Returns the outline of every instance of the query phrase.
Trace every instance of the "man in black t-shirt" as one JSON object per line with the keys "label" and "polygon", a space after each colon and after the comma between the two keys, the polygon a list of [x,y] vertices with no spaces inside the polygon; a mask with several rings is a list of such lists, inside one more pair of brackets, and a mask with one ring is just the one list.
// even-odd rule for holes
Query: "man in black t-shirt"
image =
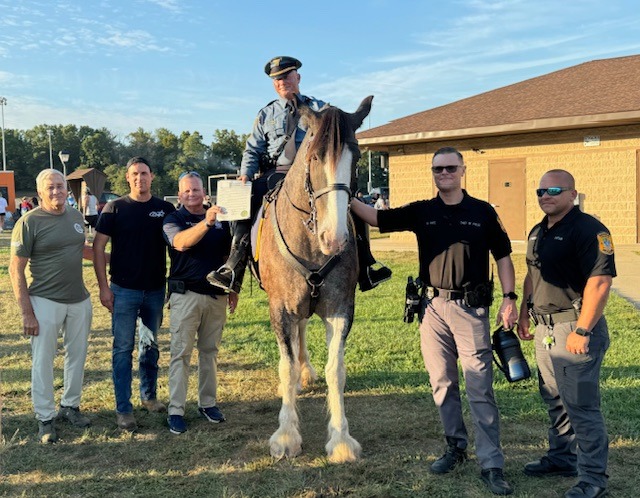
{"label": "man in black t-shirt", "polygon": [[217,405],[217,355],[226,321],[226,306],[234,312],[239,296],[234,291],[227,295],[223,289],[213,286],[205,279],[208,273],[221,266],[229,255],[231,240],[228,223],[215,220],[221,211],[218,206],[204,207],[204,192],[202,179],[196,172],[190,172],[179,176],[179,200],[182,207],[165,218],[163,228],[165,238],[170,247],[171,268],[169,278],[170,306],[171,357],[169,371],[169,394],[168,422],[170,433],[181,434],[188,429],[184,419],[191,354],[197,338],[198,358],[198,389],[199,413],[213,424],[226,420]]}
{"label": "man in black t-shirt", "polygon": [[[100,301],[112,314],[112,331],[113,337],[112,370],[116,401],[116,419],[119,428],[134,431],[137,427],[131,402],[132,357],[135,341],[136,324],[139,324],[140,343],[139,366],[141,405],[150,412],[166,411],[166,406],[156,399],[159,351],[155,340],[161,324],[165,294],[166,272],[166,246],[163,236],[162,225],[164,217],[175,210],[172,204],[151,195],[150,189],[153,176],[148,161],[141,157],[134,157],[127,162],[126,178],[130,187],[130,194],[110,202],[104,208],[98,221],[94,243],[94,266],[100,290]],[[111,285],[107,279],[107,262],[105,248],[111,238],[110,273]]]}
{"label": "man in black t-shirt", "polygon": [[419,249],[420,277],[427,286],[428,303],[420,327],[422,356],[431,381],[434,401],[438,407],[448,447],[444,455],[432,464],[431,471],[437,474],[447,474],[467,458],[466,450],[468,437],[462,413],[457,362],[459,358],[466,382],[466,391],[476,432],[476,454],[482,470],[481,477],[494,494],[505,495],[514,492],[503,476],[504,457],[499,443],[499,415],[493,392],[492,351],[488,313],[491,302],[491,287],[489,273],[489,253],[493,254],[504,294],[497,319],[507,328],[513,327],[517,318],[514,268],[510,257],[511,244],[494,208],[488,203],[469,196],[460,186],[465,170],[462,155],[453,147],[444,147],[434,153],[431,170],[439,193],[435,199],[416,202],[391,210],[377,210],[358,201],[351,202],[352,211],[370,225],[379,226],[381,232],[409,230],[416,234]]}
{"label": "man in black t-shirt", "polygon": [[[549,450],[545,456],[524,466],[525,473],[532,476],[579,476],[579,482],[566,493],[566,497],[597,497],[606,495],[607,476],[608,437],[600,405],[599,374],[609,342],[607,324],[603,314],[613,279],[616,275],[613,243],[609,230],[595,218],[580,211],[574,204],[577,194],[574,177],[566,170],[551,170],[544,174],[536,191],[541,209],[547,216],[531,230],[528,240],[527,257],[528,273],[525,279],[518,331],[522,340],[534,339],[539,373],[539,390],[547,406],[551,425],[549,432]],[[532,302],[536,335],[531,335],[527,303]]]}

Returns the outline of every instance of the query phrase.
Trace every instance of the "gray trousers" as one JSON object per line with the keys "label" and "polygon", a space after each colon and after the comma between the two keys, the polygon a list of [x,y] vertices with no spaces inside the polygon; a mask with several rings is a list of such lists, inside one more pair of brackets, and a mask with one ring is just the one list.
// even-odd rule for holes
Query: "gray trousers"
{"label": "gray trousers", "polygon": [[599,376],[602,362],[609,344],[609,339],[606,321],[603,316],[596,325],[590,340],[588,353],[577,355],[566,351],[566,338],[574,330],[576,322],[568,322],[554,325],[552,332],[555,343],[550,349],[546,349],[542,341],[548,333],[548,326],[541,324],[537,326],[535,332],[536,357],[539,373],[539,388],[541,395],[547,406],[551,424],[548,433],[549,444],[548,457],[553,463],[563,466],[578,466],[579,480],[601,487],[606,487],[608,477],[606,473],[608,454],[608,438],[603,416],[600,407]]}
{"label": "gray trousers", "polygon": [[504,468],[504,459],[499,440],[499,415],[493,392],[492,352],[487,308],[469,308],[460,300],[447,300],[436,296],[428,304],[420,327],[422,356],[430,378],[434,401],[439,411],[445,434],[448,440],[455,439],[458,447],[466,449],[468,437],[462,414],[457,360],[459,359],[466,384],[466,391],[476,435],[476,454],[481,468]]}

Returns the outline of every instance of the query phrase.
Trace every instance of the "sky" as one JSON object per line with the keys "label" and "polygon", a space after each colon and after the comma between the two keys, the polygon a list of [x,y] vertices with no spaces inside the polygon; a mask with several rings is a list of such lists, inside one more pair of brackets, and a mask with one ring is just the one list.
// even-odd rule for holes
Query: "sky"
{"label": "sky", "polygon": [[452,0],[359,0],[292,2],[220,0],[0,0],[0,97],[7,98],[4,115],[6,129],[29,129],[39,124],[88,126],[109,129],[122,141],[138,127],[150,131],[165,127],[175,133],[199,131],[209,144],[217,128],[249,133],[258,110],[276,97],[271,81],[264,73],[264,66],[273,56],[290,55],[302,60],[300,91],[352,112],[366,95],[374,95],[373,108],[362,129],[379,126],[399,118],[591,60],[640,54],[640,9],[634,0]]}

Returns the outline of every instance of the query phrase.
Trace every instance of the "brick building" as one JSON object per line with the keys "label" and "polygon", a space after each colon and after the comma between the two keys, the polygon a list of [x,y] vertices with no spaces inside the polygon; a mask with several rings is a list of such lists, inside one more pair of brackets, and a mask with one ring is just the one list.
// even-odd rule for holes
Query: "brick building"
{"label": "brick building", "polygon": [[[568,169],[575,177],[582,210],[598,218],[610,228],[616,244],[640,244],[640,55],[588,62],[405,117],[357,134],[361,148],[388,153],[390,198],[393,207],[415,200],[429,198],[435,193],[430,167],[433,152],[443,146],[454,146],[463,153],[467,167],[463,185],[470,194],[494,204],[512,240],[524,240],[528,231],[542,216],[535,194],[540,176],[550,168]],[[413,234],[391,234],[398,242],[412,238]]]}

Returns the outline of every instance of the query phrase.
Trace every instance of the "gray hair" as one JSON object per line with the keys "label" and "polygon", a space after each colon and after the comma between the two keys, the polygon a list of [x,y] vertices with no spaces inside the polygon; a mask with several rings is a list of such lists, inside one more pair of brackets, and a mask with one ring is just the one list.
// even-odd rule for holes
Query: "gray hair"
{"label": "gray hair", "polygon": [[51,176],[58,175],[66,185],[66,180],[62,172],[58,170],[52,168],[48,168],[43,170],[37,175],[36,180],[36,187],[39,192],[44,189],[44,184],[46,180]]}
{"label": "gray hair", "polygon": [[455,148],[454,147],[446,146],[447,147],[442,147],[435,152],[433,156],[433,160],[437,156],[443,154],[456,154],[460,160],[461,163],[464,163],[463,155]]}

